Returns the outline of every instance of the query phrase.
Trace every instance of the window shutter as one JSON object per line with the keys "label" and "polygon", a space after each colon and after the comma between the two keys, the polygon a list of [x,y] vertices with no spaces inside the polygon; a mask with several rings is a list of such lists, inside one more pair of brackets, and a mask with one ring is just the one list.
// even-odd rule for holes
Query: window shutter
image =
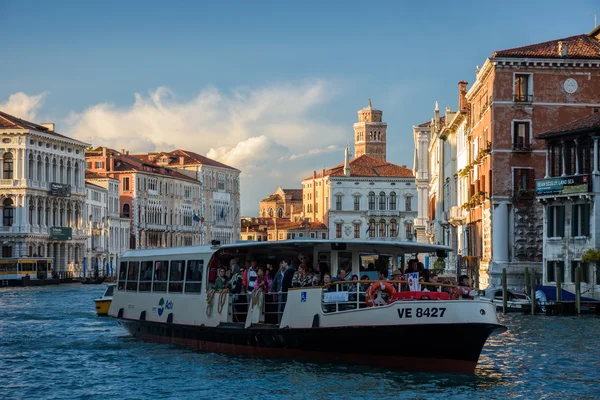
{"label": "window shutter", "polygon": [[559,206],[558,208],[557,206],[558,216],[558,237],[564,237],[564,226],[565,222],[564,218],[565,210],[565,206]]}
{"label": "window shutter", "polygon": [[531,143],[530,138],[530,124],[529,122],[525,122],[524,124],[525,130],[524,147],[529,147]]}
{"label": "window shutter", "polygon": [[557,267],[561,268],[560,269],[559,271],[561,275],[561,281],[564,282],[565,282],[564,263],[564,261],[561,261],[557,262]]}
{"label": "window shutter", "polygon": [[577,236],[578,227],[577,210],[577,205],[573,204],[571,207],[571,236],[573,237]]}
{"label": "window shutter", "polygon": [[554,214],[556,211],[555,207],[548,207],[547,216],[547,237],[549,238],[554,236]]}
{"label": "window shutter", "polygon": [[590,209],[591,205],[589,204],[585,204],[584,206],[583,204],[582,215],[582,222],[581,220],[582,228],[582,235],[585,236],[589,236],[590,234]]}

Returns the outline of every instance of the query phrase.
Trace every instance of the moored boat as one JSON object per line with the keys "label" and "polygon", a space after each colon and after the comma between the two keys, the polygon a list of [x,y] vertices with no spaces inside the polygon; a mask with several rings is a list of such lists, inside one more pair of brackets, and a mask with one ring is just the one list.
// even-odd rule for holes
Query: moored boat
{"label": "moored boat", "polygon": [[100,298],[94,300],[95,304],[95,308],[98,316],[107,316],[109,311],[110,306],[112,301],[114,290],[117,284],[108,284],[104,293]]}
{"label": "moored boat", "polygon": [[[187,345],[197,349],[243,355],[316,359],[373,365],[405,370],[473,372],[484,344],[491,334],[503,332],[506,328],[498,323],[494,305],[488,301],[461,299],[451,300],[447,293],[434,291],[436,285],[428,292],[405,292],[403,281],[375,281],[371,280],[326,282],[324,286],[310,286],[291,288],[286,292],[266,293],[259,289],[251,294],[232,293],[228,290],[214,291],[213,286],[217,268],[230,264],[230,259],[237,259],[241,265],[252,260],[263,265],[285,266],[305,254],[310,264],[334,271],[343,269],[348,276],[359,274],[365,266],[363,260],[376,256],[378,268],[395,268],[408,254],[433,252],[444,253],[450,248],[411,242],[311,240],[270,242],[130,251],[123,255],[119,267],[117,287],[109,311],[133,336],[149,341]],[[444,338],[452,338],[452,345],[448,346]],[[377,290],[377,285],[384,286],[386,290]]]}

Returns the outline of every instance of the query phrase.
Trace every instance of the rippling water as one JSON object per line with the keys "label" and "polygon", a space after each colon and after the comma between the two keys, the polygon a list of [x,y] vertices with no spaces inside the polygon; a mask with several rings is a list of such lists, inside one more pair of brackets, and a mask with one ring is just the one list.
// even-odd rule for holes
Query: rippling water
{"label": "rippling water", "polygon": [[[364,367],[239,357],[197,352],[182,347],[145,343],[128,337],[114,319],[95,317],[93,299],[103,294],[104,286],[70,284],[52,287],[0,289],[0,399],[174,399],[287,398],[294,399],[339,398],[409,398],[422,399],[435,397],[454,398],[518,398],[529,399],[600,398],[600,317],[556,317],[513,315],[501,316],[501,321],[510,328],[506,333],[491,338],[484,349],[474,376],[443,374],[404,373]],[[440,338],[451,346],[453,338]],[[405,338],[395,338],[407,343],[411,343]]]}

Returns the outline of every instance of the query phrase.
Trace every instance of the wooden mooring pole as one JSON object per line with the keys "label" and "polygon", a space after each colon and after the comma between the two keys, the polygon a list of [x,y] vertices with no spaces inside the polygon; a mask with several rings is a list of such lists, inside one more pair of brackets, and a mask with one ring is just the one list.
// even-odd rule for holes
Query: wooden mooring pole
{"label": "wooden mooring pole", "polygon": [[536,274],[535,270],[532,271],[531,280],[531,315],[535,315],[536,311],[536,298],[535,294],[536,290]]}
{"label": "wooden mooring pole", "polygon": [[503,312],[505,315],[508,311],[507,300],[508,295],[507,292],[507,275],[506,268],[502,268],[502,283],[503,303]]}
{"label": "wooden mooring pole", "polygon": [[529,268],[527,267],[525,267],[524,275],[525,283],[525,291],[528,296],[531,296],[530,291],[530,285]]}
{"label": "wooden mooring pole", "polygon": [[581,312],[581,287],[580,289],[581,268],[582,267],[578,266],[575,271],[575,285],[576,307],[578,316]]}
{"label": "wooden mooring pole", "polygon": [[562,271],[561,267],[556,267],[556,298],[558,302],[562,301]]}

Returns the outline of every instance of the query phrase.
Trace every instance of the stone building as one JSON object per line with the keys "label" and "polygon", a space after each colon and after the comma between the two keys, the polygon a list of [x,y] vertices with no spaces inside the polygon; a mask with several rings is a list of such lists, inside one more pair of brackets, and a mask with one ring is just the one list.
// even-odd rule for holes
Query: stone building
{"label": "stone building", "polygon": [[382,122],[382,111],[373,110],[369,101],[369,106],[359,111],[359,123],[355,125],[355,150],[358,156],[350,160],[350,149],[346,147],[344,163],[318,173],[314,171],[312,177],[307,178],[302,182],[303,192],[304,215],[310,222],[323,222],[328,228],[330,238],[355,239],[412,240],[414,235],[413,226],[416,213],[416,189],[414,175],[410,169],[387,162],[385,156],[386,124]]}
{"label": "stone building", "polygon": [[104,147],[86,150],[86,158],[90,172],[118,180],[120,184],[120,217],[131,220],[130,248],[171,247],[197,245],[207,243],[206,232],[201,221],[204,208],[201,183],[194,178],[177,170],[145,161],[122,150],[120,152]]}
{"label": "stone building", "polygon": [[85,257],[88,276],[98,266],[101,275],[114,273],[115,268],[118,264],[118,260],[122,253],[129,250],[130,234],[130,218],[122,218],[120,214],[120,181],[104,175],[97,174],[87,171],[86,176],[86,187],[87,193],[84,216],[88,235]]}
{"label": "stone building", "polygon": [[216,239],[223,244],[236,242],[240,237],[240,170],[216,161],[191,151],[178,149],[170,152],[139,154],[135,156],[149,163],[178,170],[201,183],[203,204],[202,215],[202,225],[205,230],[207,244]]}
{"label": "stone building", "polygon": [[600,107],[597,94],[600,90],[600,78],[597,74],[600,58],[599,34],[597,29],[591,33],[495,52],[476,73],[476,79],[466,96],[469,106],[469,164],[458,173],[466,175],[469,182],[468,195],[469,201],[463,205],[468,210],[465,223],[468,232],[467,261],[470,269],[478,272],[481,287],[500,283],[502,269],[507,268],[509,285],[522,285],[524,267],[534,268],[538,273],[542,273],[543,239],[539,233],[543,228],[543,207],[535,199],[535,179],[544,178],[546,150],[543,142],[535,139],[536,135],[590,114],[592,109]]}
{"label": "stone building", "polygon": [[281,221],[275,220],[273,224],[268,227],[267,232],[268,241],[274,241],[296,239],[306,238],[317,239],[327,239],[328,233],[328,228],[325,224],[318,222],[311,222],[307,220],[301,221]]}
{"label": "stone building", "polygon": [[86,144],[55,132],[53,123],[40,125],[17,118],[0,111],[0,159],[1,163],[0,196],[0,205],[2,209],[2,219],[0,227],[0,241],[2,245],[2,257],[10,257],[37,256],[54,258],[55,268],[58,272],[75,271],[81,268],[83,257],[86,235],[82,214],[86,194],[84,177],[85,159],[84,153]]}
{"label": "stone building", "polygon": [[576,266],[581,268],[580,280],[583,296],[600,299],[600,268],[598,264],[587,263],[582,260],[583,253],[588,249],[600,250],[600,171],[599,161],[600,121],[600,111],[587,109],[589,116],[555,128],[537,135],[536,139],[545,143],[546,155],[544,178],[536,180],[536,195],[544,210],[543,249],[543,284],[548,285],[555,285],[559,274],[565,290],[575,293]]}
{"label": "stone building", "polygon": [[291,221],[299,221],[303,215],[303,210],[302,189],[283,189],[280,187],[273,193],[259,202],[259,215],[263,218],[285,218]]}

